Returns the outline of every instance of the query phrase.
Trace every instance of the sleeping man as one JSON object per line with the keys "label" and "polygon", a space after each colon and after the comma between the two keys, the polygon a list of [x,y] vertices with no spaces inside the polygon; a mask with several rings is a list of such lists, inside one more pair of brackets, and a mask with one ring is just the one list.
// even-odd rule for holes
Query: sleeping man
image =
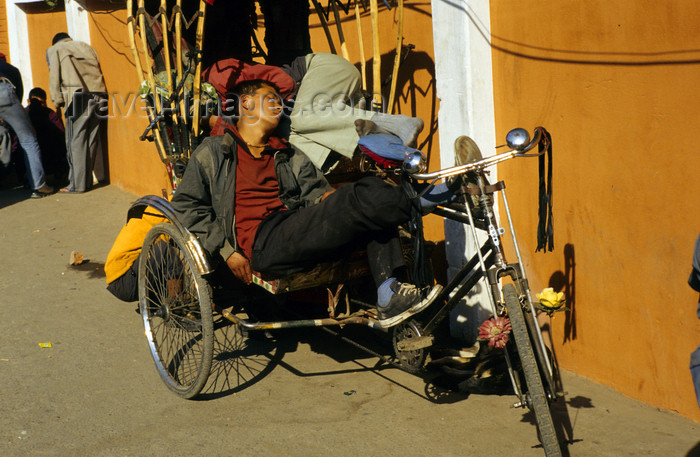
{"label": "sleeping man", "polygon": [[[441,291],[440,285],[421,289],[403,280],[405,268],[396,228],[410,218],[412,201],[401,187],[392,185],[376,177],[366,177],[334,190],[309,159],[284,140],[273,136],[282,116],[283,110],[278,88],[268,81],[258,79],[240,83],[234,90],[239,100],[237,122],[222,135],[206,138],[194,153],[171,202],[180,220],[199,240],[212,259],[222,267],[228,267],[236,278],[246,284],[252,283],[252,270],[271,276],[280,276],[308,269],[319,263],[338,259],[359,243],[366,245],[370,269],[377,288],[377,309],[380,326],[390,327],[425,309]],[[425,211],[441,201],[429,192],[419,199]]]}

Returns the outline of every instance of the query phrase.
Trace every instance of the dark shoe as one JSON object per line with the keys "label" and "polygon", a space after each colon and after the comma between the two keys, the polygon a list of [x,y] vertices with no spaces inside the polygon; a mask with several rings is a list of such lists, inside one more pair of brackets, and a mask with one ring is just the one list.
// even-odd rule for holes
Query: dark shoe
{"label": "dark shoe", "polygon": [[431,288],[428,287],[420,289],[411,284],[402,283],[395,281],[390,287],[394,293],[389,301],[387,306],[377,308],[379,325],[384,328],[393,326],[422,311],[433,302],[442,289],[442,285],[436,285]]}
{"label": "dark shoe", "polygon": [[35,199],[42,198],[49,195],[53,194],[56,190],[54,188],[46,184],[41,187],[37,189],[32,192],[31,197]]}

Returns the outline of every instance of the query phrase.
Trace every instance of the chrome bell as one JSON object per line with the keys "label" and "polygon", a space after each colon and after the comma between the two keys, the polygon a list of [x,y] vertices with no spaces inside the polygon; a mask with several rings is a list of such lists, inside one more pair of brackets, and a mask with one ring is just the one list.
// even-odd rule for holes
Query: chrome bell
{"label": "chrome bell", "polygon": [[530,136],[528,131],[522,128],[516,128],[509,131],[506,137],[506,142],[508,147],[514,150],[518,151],[523,149],[529,144],[530,140]]}
{"label": "chrome bell", "polygon": [[421,152],[412,152],[408,153],[404,159],[402,167],[405,172],[410,174],[421,173],[427,169],[426,160],[424,156]]}

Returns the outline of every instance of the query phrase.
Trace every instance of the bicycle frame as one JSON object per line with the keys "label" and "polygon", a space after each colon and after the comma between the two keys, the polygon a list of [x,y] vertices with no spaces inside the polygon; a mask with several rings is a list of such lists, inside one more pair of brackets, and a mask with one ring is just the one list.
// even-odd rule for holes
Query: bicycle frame
{"label": "bicycle frame", "polygon": [[[446,207],[439,207],[434,213],[443,217],[469,226],[475,253],[451,280],[436,299],[436,303],[444,302],[443,306],[433,312],[424,329],[426,334],[430,335],[456,304],[484,278],[488,284],[488,294],[491,310],[494,316],[502,316],[506,314],[505,302],[502,296],[499,283],[502,277],[510,277],[516,288],[521,304],[525,304],[525,314],[530,335],[539,365],[546,381],[546,393],[552,401],[557,395],[552,366],[548,356],[540,328],[536,320],[536,311],[534,307],[517,240],[503,181],[490,185],[485,178],[483,172],[486,168],[497,163],[517,157],[537,157],[543,153],[526,154],[544,139],[541,128],[536,128],[533,140],[517,149],[503,153],[475,162],[438,171],[433,173],[413,174],[413,179],[429,181],[431,185],[444,178],[462,175],[471,172],[475,174],[478,187],[479,207],[483,214],[483,222],[479,221],[488,234],[488,238],[480,246],[477,235],[476,220],[468,200],[469,194],[466,187],[462,186],[460,195],[465,211],[461,211]],[[512,241],[517,259],[517,263],[507,263],[502,238],[506,231],[500,224],[493,208],[496,192],[501,194]],[[505,354],[513,387],[520,400],[515,406],[525,406],[525,399],[507,351]]]}

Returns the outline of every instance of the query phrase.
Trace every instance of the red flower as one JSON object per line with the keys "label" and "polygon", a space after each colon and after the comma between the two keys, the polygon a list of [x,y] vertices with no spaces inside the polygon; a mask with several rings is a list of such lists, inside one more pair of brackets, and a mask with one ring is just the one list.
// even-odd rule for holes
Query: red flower
{"label": "red flower", "polygon": [[498,348],[504,348],[509,339],[508,336],[512,329],[509,319],[502,317],[498,317],[489,319],[483,322],[479,329],[478,339],[484,341],[488,341],[490,346]]}

